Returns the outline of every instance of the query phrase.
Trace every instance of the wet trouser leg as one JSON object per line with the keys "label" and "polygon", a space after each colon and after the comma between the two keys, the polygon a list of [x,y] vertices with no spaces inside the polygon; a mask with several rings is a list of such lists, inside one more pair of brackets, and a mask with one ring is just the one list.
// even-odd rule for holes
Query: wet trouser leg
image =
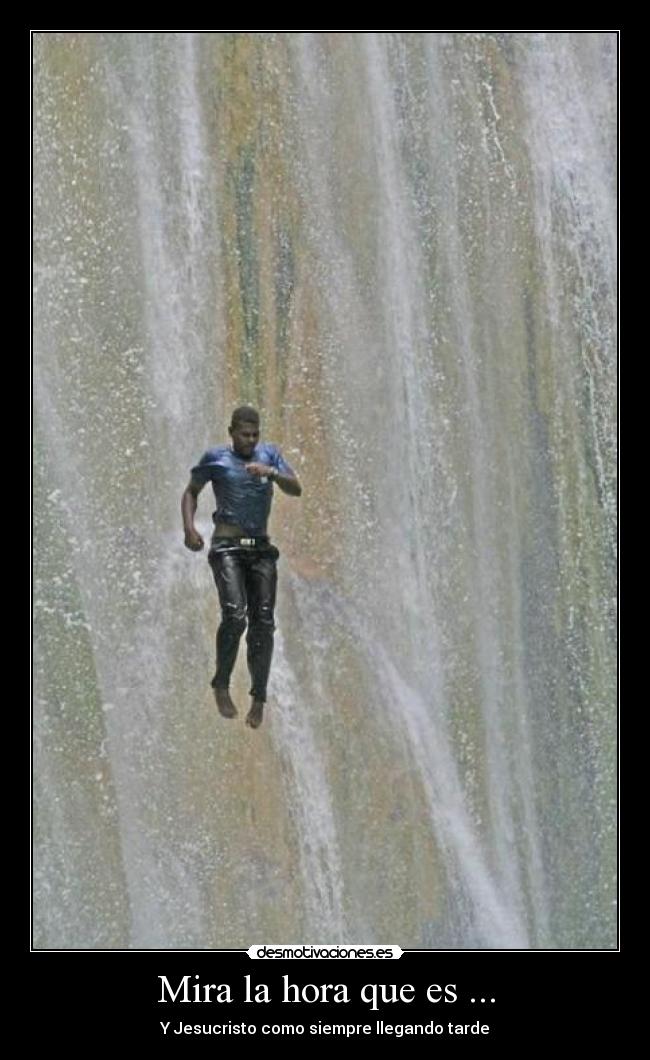
{"label": "wet trouser leg", "polygon": [[248,624],[247,643],[247,661],[252,683],[250,693],[253,698],[265,702],[273,649],[274,633],[274,611],[276,599],[277,573],[275,557],[267,552],[249,556],[246,577]]}
{"label": "wet trouser leg", "polygon": [[212,551],[208,557],[219,595],[222,618],[216,637],[216,655],[217,663],[216,674],[212,681],[213,687],[228,688],[231,675],[236,659],[240,639],[246,627],[246,609],[247,605],[245,559],[240,553]]}
{"label": "wet trouser leg", "polygon": [[250,695],[265,703],[273,649],[274,621],[277,581],[276,559],[280,553],[272,546],[267,551],[227,551],[211,550],[209,560],[219,595],[222,620],[217,632],[216,645],[217,667],[212,683],[213,687],[228,688],[241,637],[245,629],[248,615],[247,660],[252,683]]}

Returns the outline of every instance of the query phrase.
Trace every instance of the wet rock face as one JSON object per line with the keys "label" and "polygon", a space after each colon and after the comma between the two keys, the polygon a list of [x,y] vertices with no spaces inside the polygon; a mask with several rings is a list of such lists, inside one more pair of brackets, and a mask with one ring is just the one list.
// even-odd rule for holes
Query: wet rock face
{"label": "wet rock face", "polygon": [[[616,42],[613,33],[261,33],[38,33],[34,55],[35,487],[35,928],[37,945],[53,947],[240,947],[255,941],[398,941],[403,946],[600,948],[615,945],[616,459]],[[270,531],[280,549],[276,644],[265,722],[257,732],[217,716],[210,688],[218,602],[205,556],[183,548],[178,504],[191,467],[208,446],[226,443],[230,411],[245,401],[261,408],[263,437],[279,445],[304,484],[299,500],[275,491]],[[244,707],[249,684],[242,645],[232,695]],[[204,491],[196,525],[209,535],[212,503]]]}

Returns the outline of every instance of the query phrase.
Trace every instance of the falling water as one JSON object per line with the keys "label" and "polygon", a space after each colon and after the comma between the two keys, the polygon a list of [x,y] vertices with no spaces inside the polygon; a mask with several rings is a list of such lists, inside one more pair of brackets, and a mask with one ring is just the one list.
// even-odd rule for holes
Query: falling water
{"label": "falling water", "polygon": [[[35,343],[34,580],[34,945],[49,948],[215,948],[290,941],[395,942],[403,947],[612,948],[616,943],[616,35],[609,33],[41,33],[34,46]],[[183,548],[178,504],[191,466],[209,445],[225,442],[228,413],[244,400],[261,408],[265,438],[280,444],[304,484],[300,500],[276,493],[270,530],[281,551],[276,645],[265,724],[256,732],[218,717],[210,692],[218,601],[205,558]],[[243,651],[232,687],[242,709],[248,686]],[[209,535],[212,504],[201,495],[197,525]]]}

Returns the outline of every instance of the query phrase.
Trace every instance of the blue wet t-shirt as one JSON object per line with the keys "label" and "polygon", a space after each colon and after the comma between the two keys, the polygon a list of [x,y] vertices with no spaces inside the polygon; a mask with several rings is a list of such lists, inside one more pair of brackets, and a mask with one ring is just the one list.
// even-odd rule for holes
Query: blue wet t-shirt
{"label": "blue wet t-shirt", "polygon": [[272,481],[248,473],[245,466],[249,463],[261,463],[276,468],[280,474],[296,477],[293,470],[283,457],[278,447],[272,443],[259,442],[250,458],[239,456],[231,446],[220,446],[208,449],[191,471],[192,481],[201,487],[211,481],[218,509],[213,514],[213,521],[236,525],[252,535],[265,534],[272,501],[273,487]]}

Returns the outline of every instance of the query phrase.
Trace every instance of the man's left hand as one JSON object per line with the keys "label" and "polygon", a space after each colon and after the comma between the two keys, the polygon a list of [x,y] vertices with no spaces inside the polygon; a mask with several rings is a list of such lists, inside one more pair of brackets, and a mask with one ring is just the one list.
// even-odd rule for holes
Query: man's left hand
{"label": "man's left hand", "polygon": [[251,463],[246,465],[246,468],[249,473],[259,477],[268,477],[273,471],[273,467],[258,463]]}

